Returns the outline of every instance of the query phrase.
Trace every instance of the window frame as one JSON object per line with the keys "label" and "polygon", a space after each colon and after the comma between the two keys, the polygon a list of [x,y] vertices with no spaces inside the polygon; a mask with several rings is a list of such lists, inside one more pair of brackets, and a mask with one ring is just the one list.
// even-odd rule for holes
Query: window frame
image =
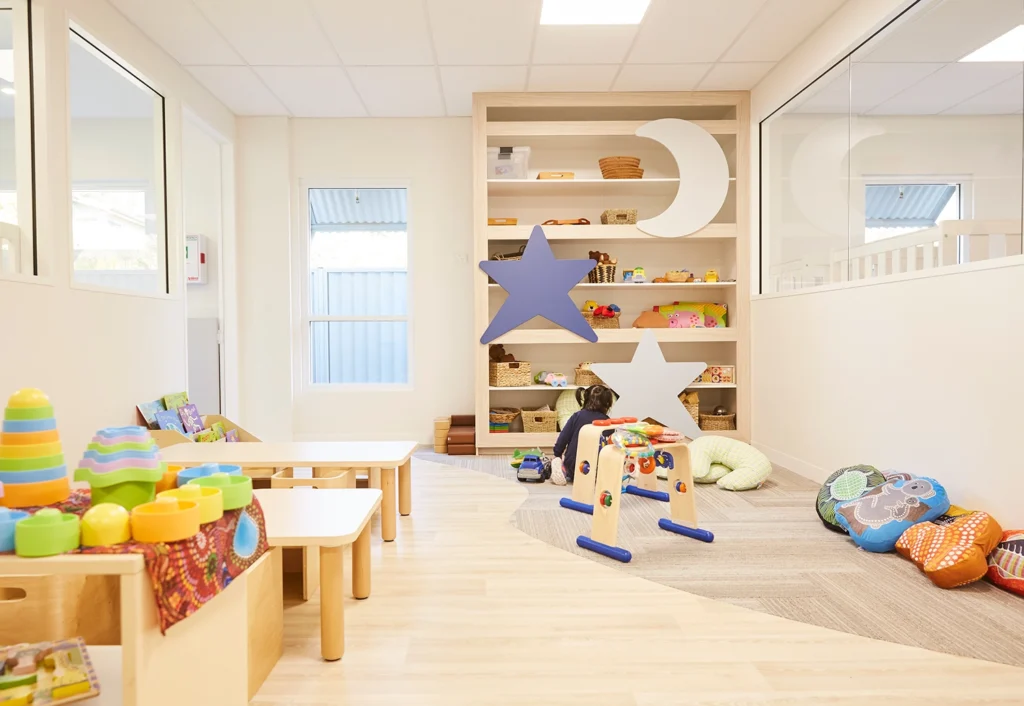
{"label": "window frame", "polygon": [[[300,178],[297,189],[297,226],[296,230],[294,280],[297,284],[295,291],[295,320],[297,324],[293,339],[293,358],[295,370],[295,387],[300,393],[313,394],[343,391],[392,392],[405,392],[413,390],[415,382],[414,347],[415,328],[413,244],[412,186],[409,180],[393,179],[354,179],[323,181],[310,181]],[[365,317],[335,316],[312,316],[310,310],[310,244],[309,191],[319,189],[404,189],[406,193],[407,218],[406,229],[407,266],[406,313],[405,317],[387,316]],[[406,325],[406,356],[407,374],[405,383],[312,383],[312,351],[310,326],[314,322],[389,321],[404,321]]]}
{"label": "window frame", "polygon": [[959,220],[972,220],[974,208],[973,177],[969,175],[947,175],[941,174],[937,175],[893,174],[882,175],[872,174],[863,176],[860,180],[864,187],[861,197],[866,199],[867,186],[929,185],[954,185],[958,186],[959,208]]}
{"label": "window frame", "polygon": [[15,191],[19,223],[15,227],[19,229],[19,270],[15,272],[0,272],[0,280],[28,282],[39,282],[39,244],[36,211],[36,200],[35,119],[34,106],[35,102],[33,32],[32,10],[30,0],[0,0],[0,11],[12,11],[12,36],[14,40],[14,65],[16,86],[27,87],[26,95],[15,100],[15,127],[14,138],[15,160]]}
{"label": "window frame", "polygon": [[[159,168],[154,169],[152,191],[155,198],[155,214],[158,227],[157,272],[162,274],[163,287],[160,291],[139,291],[77,282],[75,278],[73,199],[75,183],[71,170],[72,132],[70,62],[65,90],[66,104],[68,108],[65,113],[67,142],[67,162],[68,168],[66,190],[68,240],[67,248],[69,285],[71,289],[127,296],[161,299],[178,299],[183,287],[171,286],[170,230],[168,200],[168,98],[153,83],[142,76],[124,61],[108,46],[97,40],[84,29],[72,21],[67,26],[66,37],[68,52],[76,37],[81,41],[81,46],[95,57],[128,80],[153,93],[159,100],[159,111],[154,113],[154,119],[159,116],[160,126],[154,126],[155,156],[159,161]],[[103,183],[116,184],[124,182],[115,179],[102,181],[88,182],[90,186]],[[162,248],[159,242],[162,233]]]}

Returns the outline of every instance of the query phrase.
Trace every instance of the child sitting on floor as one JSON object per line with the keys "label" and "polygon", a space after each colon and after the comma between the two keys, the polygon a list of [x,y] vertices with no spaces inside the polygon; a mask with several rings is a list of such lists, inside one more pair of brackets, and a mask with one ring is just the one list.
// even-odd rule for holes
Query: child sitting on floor
{"label": "child sitting on floor", "polygon": [[572,483],[574,475],[579,434],[581,428],[595,421],[608,419],[608,413],[613,403],[612,390],[602,385],[594,385],[584,390],[579,388],[576,393],[582,409],[571,416],[563,427],[553,448],[555,457],[552,462],[551,477],[552,482],[557,485],[565,485],[567,481]]}

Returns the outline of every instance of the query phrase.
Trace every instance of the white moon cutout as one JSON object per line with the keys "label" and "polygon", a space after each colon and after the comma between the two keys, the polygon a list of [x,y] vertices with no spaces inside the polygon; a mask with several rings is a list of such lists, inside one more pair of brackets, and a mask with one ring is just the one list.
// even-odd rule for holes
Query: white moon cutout
{"label": "white moon cutout", "polygon": [[649,122],[637,129],[636,135],[657,141],[667,148],[677,162],[679,173],[679,189],[672,204],[660,215],[637,222],[638,229],[652,236],[671,238],[689,235],[707,226],[721,210],[729,190],[729,169],[726,157],[720,145],[710,133],[693,123],[681,119],[667,118]]}

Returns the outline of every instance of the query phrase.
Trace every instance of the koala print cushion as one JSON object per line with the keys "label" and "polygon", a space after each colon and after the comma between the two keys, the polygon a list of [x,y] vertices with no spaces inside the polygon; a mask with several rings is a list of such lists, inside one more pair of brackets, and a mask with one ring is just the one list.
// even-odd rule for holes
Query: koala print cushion
{"label": "koala print cushion", "polygon": [[933,479],[920,477],[909,480],[896,480],[882,484],[857,498],[840,504],[836,509],[836,519],[859,547],[872,552],[888,552],[893,550],[901,535],[909,528],[921,522],[931,521],[944,514],[951,506],[944,487]]}

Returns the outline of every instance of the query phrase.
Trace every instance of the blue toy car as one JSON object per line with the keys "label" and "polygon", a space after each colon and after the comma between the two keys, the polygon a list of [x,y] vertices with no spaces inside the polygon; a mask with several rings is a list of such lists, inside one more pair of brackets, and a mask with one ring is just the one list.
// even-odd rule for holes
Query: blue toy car
{"label": "blue toy car", "polygon": [[538,483],[545,481],[550,470],[539,456],[535,455],[525,455],[522,458],[517,474],[518,481],[523,482],[531,482]]}

